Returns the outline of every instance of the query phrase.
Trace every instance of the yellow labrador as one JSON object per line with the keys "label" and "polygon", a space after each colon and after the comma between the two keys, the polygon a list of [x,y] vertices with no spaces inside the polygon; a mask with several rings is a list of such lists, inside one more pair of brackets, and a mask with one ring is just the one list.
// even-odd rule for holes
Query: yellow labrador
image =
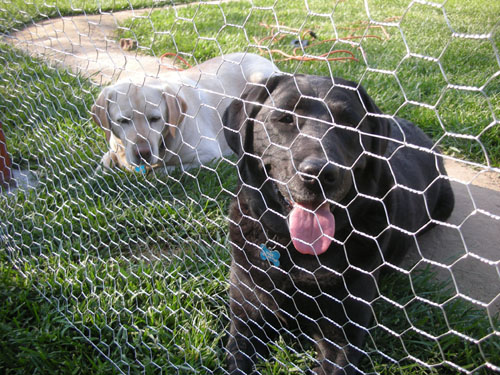
{"label": "yellow labrador", "polygon": [[225,110],[234,98],[239,98],[248,83],[259,82],[279,71],[272,62],[258,55],[247,53],[236,53],[212,59],[189,69],[179,72],[171,71],[157,79],[138,84],[129,81],[117,83],[103,89],[92,109],[93,120],[104,129],[109,146],[109,150],[102,158],[103,167],[110,168],[115,166],[133,171],[143,171],[157,167],[172,168],[178,166],[186,169],[203,164],[232,153],[225,140],[221,119]]}

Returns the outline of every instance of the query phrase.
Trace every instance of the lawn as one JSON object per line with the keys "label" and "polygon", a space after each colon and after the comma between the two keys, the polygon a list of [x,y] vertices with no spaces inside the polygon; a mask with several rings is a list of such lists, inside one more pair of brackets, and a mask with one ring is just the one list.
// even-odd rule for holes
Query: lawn
{"label": "lawn", "polygon": [[[0,44],[0,119],[6,133],[15,168],[30,169],[38,174],[38,188],[0,196],[0,372],[7,374],[119,374],[223,374],[224,344],[228,323],[227,299],[229,254],[226,214],[238,177],[232,160],[224,160],[202,169],[162,176],[95,171],[106,146],[102,132],[91,122],[89,110],[99,90],[91,82]],[[141,46],[151,47],[151,53],[177,52],[192,63],[247,48],[251,51],[278,49],[291,54],[290,42],[302,34],[283,27],[276,42],[264,39],[271,32],[259,22],[313,30],[319,40],[341,37],[346,39],[305,49],[311,55],[338,49],[349,50],[358,61],[277,62],[285,71],[337,75],[362,82],[384,111],[410,118],[437,140],[447,153],[482,163],[499,164],[498,126],[490,126],[500,107],[500,82],[493,75],[498,69],[499,26],[489,39],[452,39],[441,9],[416,4],[406,12],[407,4],[394,1],[370,1],[372,19],[381,21],[404,16],[400,27],[367,28],[364,2],[344,1],[333,7],[322,1],[292,1],[272,3],[261,1],[195,5],[154,11],[150,20],[129,21],[120,37],[135,36]],[[361,366],[365,372],[387,374],[456,374],[458,369],[487,375],[486,362],[500,367],[499,321],[457,294],[452,285],[437,281],[431,267],[420,267],[408,273],[384,276],[380,297],[374,304],[376,315]],[[469,2],[449,1],[446,6],[448,21],[457,32],[480,34],[488,32],[496,25],[500,6],[484,1]],[[265,375],[303,373],[312,362],[312,354],[285,340],[272,345],[273,359],[258,368]],[[58,1],[56,9],[66,12],[98,11],[96,4]],[[479,86],[481,90],[458,90],[451,86]],[[109,3],[109,9],[131,6],[118,1]],[[35,3],[23,5],[26,13],[35,14]],[[414,55],[405,58],[407,45]],[[24,22],[11,11],[10,18]],[[39,6],[56,8],[46,1]],[[439,61],[417,57],[425,54]],[[12,1],[2,7],[18,6]],[[473,135],[469,140],[457,134]],[[374,37],[356,38],[365,33]]]}

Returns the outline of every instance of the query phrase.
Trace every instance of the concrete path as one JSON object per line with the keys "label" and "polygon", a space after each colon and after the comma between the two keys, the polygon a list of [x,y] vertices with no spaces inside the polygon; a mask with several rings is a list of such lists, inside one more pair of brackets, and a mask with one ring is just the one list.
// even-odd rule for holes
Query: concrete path
{"label": "concrete path", "polygon": [[56,64],[69,68],[74,72],[90,78],[101,86],[122,78],[143,76],[156,77],[160,70],[160,58],[139,54],[138,50],[126,51],[122,50],[119,43],[115,39],[115,34],[120,22],[131,17],[140,18],[149,16],[151,9],[106,13],[98,15],[86,15],[66,17],[41,22],[5,37],[5,41],[36,56],[40,56]]}
{"label": "concrete path", "polygon": [[[452,184],[455,196],[455,208],[449,220],[450,227],[441,226],[433,229],[419,238],[418,246],[423,257],[431,263],[436,261],[434,268],[443,278],[451,280],[456,292],[466,299],[472,299],[480,303],[492,313],[500,311],[500,171],[490,171],[486,168],[472,167],[462,162],[447,160],[445,164],[449,175],[453,180]],[[415,256],[410,262],[419,259]]]}
{"label": "concrete path", "polygon": [[[456,203],[454,211],[448,221],[451,225],[449,227],[441,226],[435,228],[418,238],[418,251],[410,252],[411,256],[406,261],[404,269],[419,262],[418,268],[428,265],[443,279],[450,280],[452,286],[460,297],[468,300],[472,299],[492,313],[500,311],[500,199],[499,184],[494,190],[458,182],[452,182]],[[454,173],[454,169],[450,169],[450,173]]]}
{"label": "concrete path", "polygon": [[[450,278],[458,294],[464,298],[476,301],[493,312],[500,310],[500,247],[498,241],[500,234],[500,172],[481,167],[473,167],[458,161],[446,160],[447,171],[453,180],[453,186],[456,196],[456,208],[450,220],[450,227],[439,227],[429,232],[418,240],[418,246],[421,256],[438,270],[440,275],[445,278]],[[135,51],[123,51],[113,37],[120,20],[131,17],[147,17],[152,10],[140,10],[111,13],[101,15],[66,17],[59,19],[42,22],[11,35],[4,40],[30,53],[43,56],[54,63],[63,65],[75,72],[91,78],[100,85],[115,81],[119,78],[143,76],[156,76],[163,68],[157,58],[143,55]],[[407,266],[422,260],[420,256],[408,260]]]}

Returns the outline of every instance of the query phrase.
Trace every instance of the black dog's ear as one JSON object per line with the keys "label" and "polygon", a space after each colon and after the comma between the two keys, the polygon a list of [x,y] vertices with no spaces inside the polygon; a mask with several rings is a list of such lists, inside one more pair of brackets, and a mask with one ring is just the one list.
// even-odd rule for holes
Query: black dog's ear
{"label": "black dog's ear", "polygon": [[240,130],[243,126],[246,120],[246,115],[244,107],[244,103],[242,99],[234,99],[225,111],[223,115],[222,121],[224,129],[224,134],[226,141],[231,149],[238,156],[242,154],[242,147],[241,143]]}
{"label": "black dog's ear", "polygon": [[386,150],[390,133],[390,124],[387,118],[381,117],[382,113],[373,100],[362,86],[358,86],[358,91],[362,104],[367,112],[367,116],[363,121],[360,129],[365,133],[362,137],[363,143],[366,149],[377,155],[384,155]]}
{"label": "black dog's ear", "polygon": [[224,135],[229,146],[236,155],[242,155],[244,151],[251,152],[245,144],[251,143],[251,139],[247,139],[253,128],[253,119],[261,108],[266,99],[272,94],[282,76],[276,75],[256,84],[249,83],[247,86],[240,99],[233,100],[224,113],[222,120],[224,128]]}

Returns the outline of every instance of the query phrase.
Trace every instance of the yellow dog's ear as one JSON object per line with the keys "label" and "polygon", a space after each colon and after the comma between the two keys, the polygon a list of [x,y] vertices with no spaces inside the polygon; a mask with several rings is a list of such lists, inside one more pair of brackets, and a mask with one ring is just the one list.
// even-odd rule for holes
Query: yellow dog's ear
{"label": "yellow dog's ear", "polygon": [[167,121],[169,125],[169,132],[172,137],[175,137],[176,130],[183,120],[185,116],[187,109],[187,104],[185,100],[177,93],[170,89],[171,88],[165,87],[163,95],[167,105]]}
{"label": "yellow dog's ear", "polygon": [[106,136],[107,141],[109,142],[111,134],[107,111],[108,109],[108,105],[107,101],[109,93],[109,89],[105,88],[100,94],[98,98],[92,107],[91,112],[93,121],[104,129]]}

